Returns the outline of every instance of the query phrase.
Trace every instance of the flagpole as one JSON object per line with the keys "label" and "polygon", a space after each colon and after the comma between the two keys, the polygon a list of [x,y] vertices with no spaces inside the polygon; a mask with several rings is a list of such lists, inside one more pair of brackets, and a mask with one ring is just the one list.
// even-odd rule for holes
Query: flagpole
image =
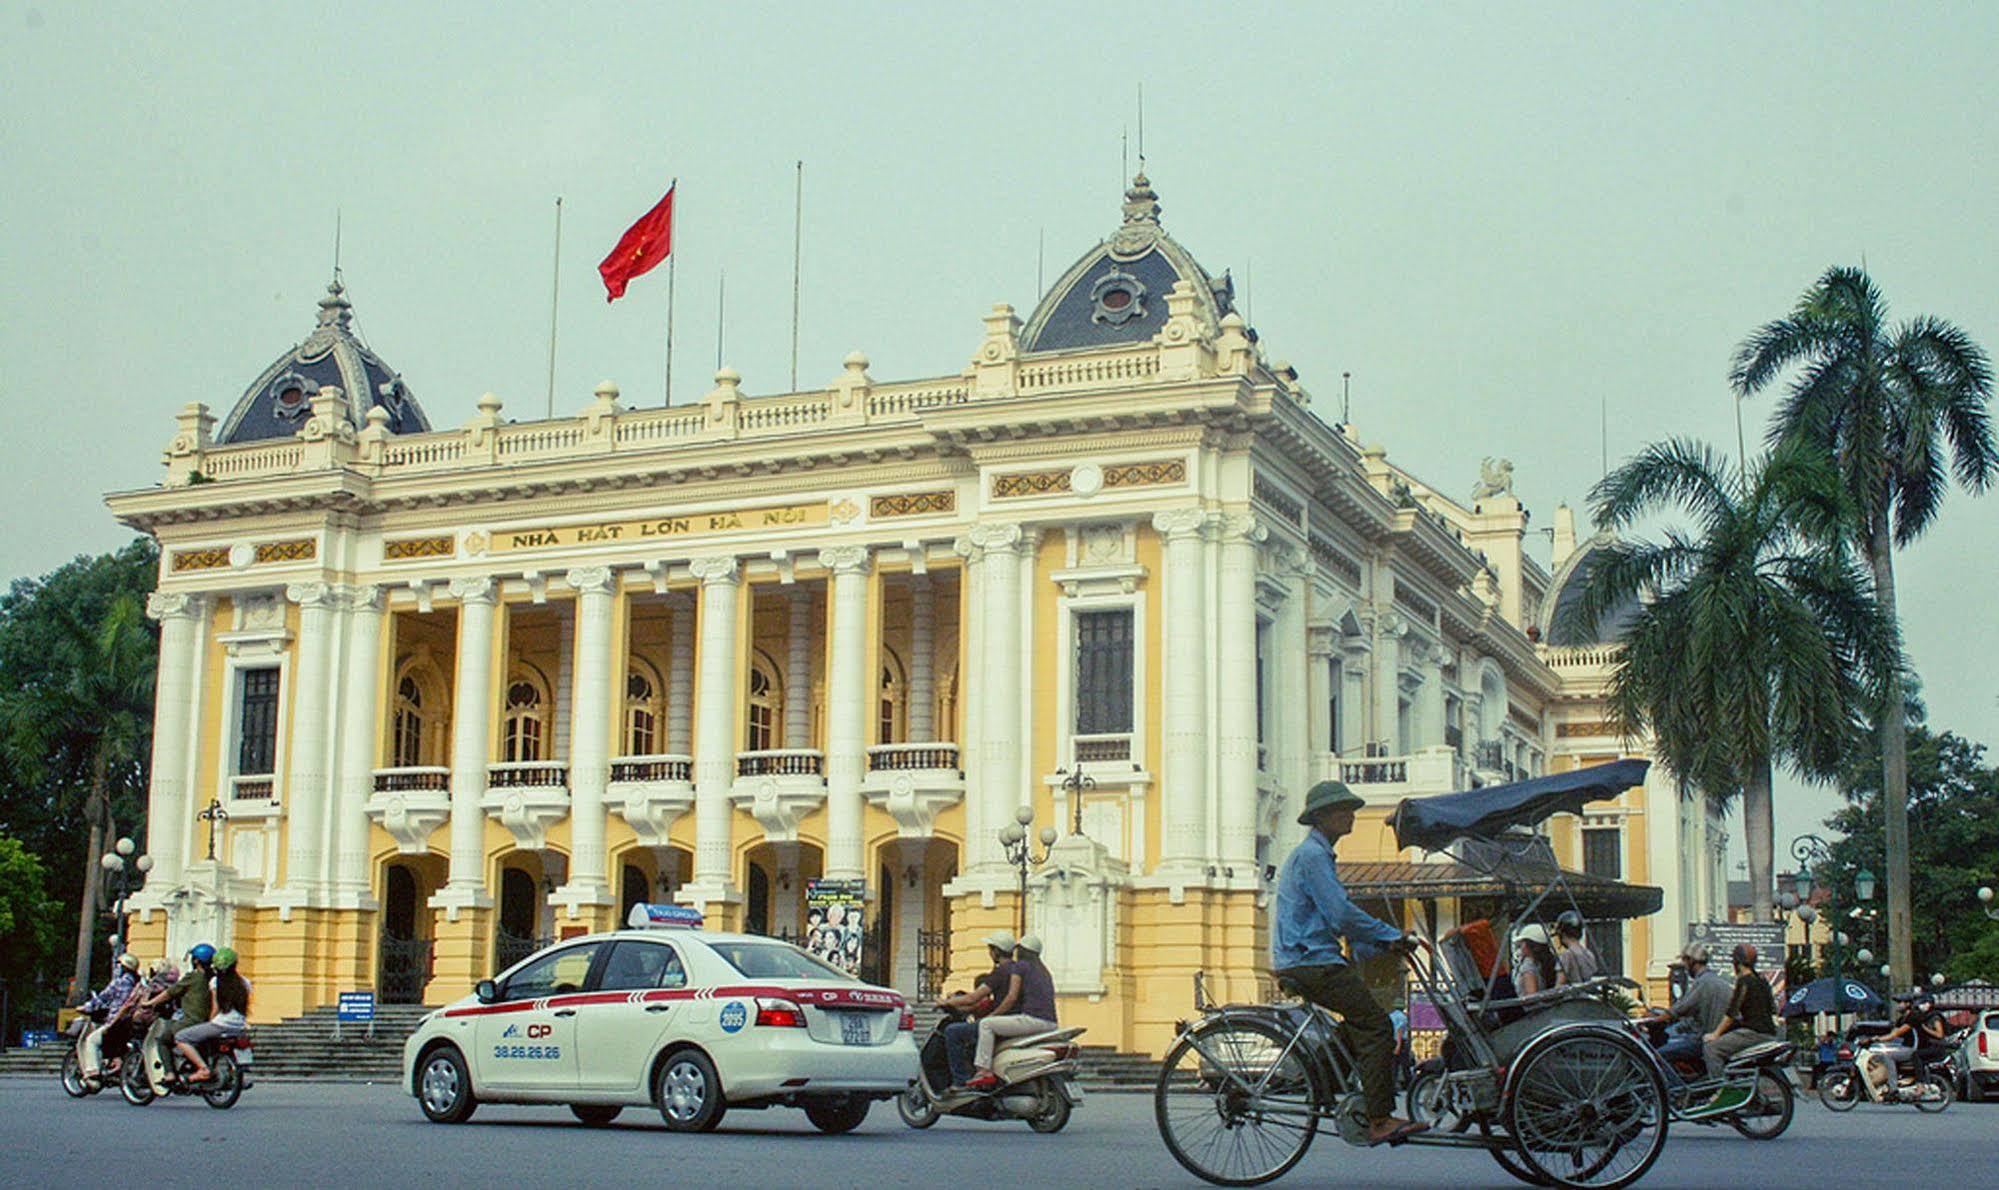
{"label": "flagpole", "polygon": [[[673,340],[677,254],[669,239],[668,264],[669,271],[668,290],[668,303],[665,350],[665,405],[671,406]],[[669,236],[676,235],[680,214],[680,200],[677,193],[677,176],[670,182],[669,191],[674,197],[672,221],[669,225]]]}
{"label": "flagpole", "polygon": [[559,302],[560,250],[562,215],[562,197],[558,196],[555,201],[555,221],[554,254],[551,284],[551,322],[547,390],[547,418],[553,418],[557,347],[557,337]]}
{"label": "flagpole", "polygon": [[802,223],[802,189],[803,167],[802,160],[797,160],[796,167],[794,222],[794,264],[790,374],[790,391],[797,392],[798,386],[797,368],[801,281]]}
{"label": "flagpole", "polygon": [[722,367],[724,336],[726,281],[726,270],[721,270],[718,275],[718,313],[716,347],[716,369],[718,373]]}

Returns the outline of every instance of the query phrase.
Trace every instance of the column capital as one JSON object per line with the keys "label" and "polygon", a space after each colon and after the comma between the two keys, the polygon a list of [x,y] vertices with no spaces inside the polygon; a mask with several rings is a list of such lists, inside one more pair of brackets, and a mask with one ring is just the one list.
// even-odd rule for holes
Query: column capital
{"label": "column capital", "polygon": [[693,559],[689,564],[690,571],[704,586],[725,583],[733,583],[738,579],[740,568],[738,559],[733,555],[715,555]]}
{"label": "column capital", "polygon": [[315,581],[289,584],[285,589],[285,597],[302,608],[328,610],[337,608],[342,601],[343,592],[337,585]]}
{"label": "column capital", "polygon": [[870,564],[870,552],[867,547],[859,545],[845,545],[824,548],[819,551],[819,560],[824,567],[835,574],[866,574]]}
{"label": "column capital", "polygon": [[380,611],[384,605],[384,592],[382,586],[371,584],[359,584],[345,587],[342,593],[344,602],[348,609],[355,611]]}
{"label": "column capital", "polygon": [[146,613],[149,618],[162,621],[170,619],[198,619],[205,612],[208,601],[206,596],[194,593],[154,591],[147,598]]}
{"label": "column capital", "polygon": [[983,522],[972,526],[956,544],[957,552],[968,557],[995,551],[1018,551],[1024,542],[1025,536],[1022,526],[1015,522]]}
{"label": "column capital", "polygon": [[453,598],[463,604],[492,605],[497,601],[498,585],[491,576],[458,577],[449,581],[448,589]]}
{"label": "column capital", "polygon": [[1257,544],[1267,539],[1270,534],[1254,515],[1246,513],[1229,513],[1221,516],[1218,521],[1219,532],[1224,544],[1236,544],[1240,543]]}
{"label": "column capital", "polygon": [[1199,539],[1208,520],[1208,511],[1198,506],[1185,506],[1156,512],[1152,518],[1152,527],[1169,542]]}
{"label": "column capital", "polygon": [[615,588],[615,578],[613,570],[606,566],[590,566],[569,569],[565,575],[565,583],[580,594],[611,594]]}

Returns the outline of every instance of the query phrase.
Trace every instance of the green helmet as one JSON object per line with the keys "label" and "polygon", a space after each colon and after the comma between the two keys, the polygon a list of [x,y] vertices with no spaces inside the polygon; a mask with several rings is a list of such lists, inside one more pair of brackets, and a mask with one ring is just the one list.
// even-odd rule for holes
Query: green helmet
{"label": "green helmet", "polygon": [[237,952],[228,946],[216,950],[212,964],[213,968],[217,971],[225,971],[233,969],[236,965],[238,960]]}

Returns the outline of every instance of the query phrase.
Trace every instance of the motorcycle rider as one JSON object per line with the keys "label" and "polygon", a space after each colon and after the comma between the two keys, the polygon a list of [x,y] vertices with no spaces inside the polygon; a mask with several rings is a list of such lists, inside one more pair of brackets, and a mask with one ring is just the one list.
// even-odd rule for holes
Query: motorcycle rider
{"label": "motorcycle rider", "polygon": [[1393,1115],[1394,1085],[1391,1025],[1388,1016],[1342,950],[1339,939],[1346,938],[1355,962],[1365,961],[1388,949],[1414,945],[1413,938],[1397,927],[1373,917],[1353,903],[1337,876],[1335,842],[1353,830],[1356,810],[1366,803],[1341,782],[1327,779],[1309,789],[1297,823],[1312,829],[1285,861],[1279,877],[1275,911],[1272,918],[1272,966],[1281,983],[1298,989],[1306,998],[1341,1015],[1354,1048],[1369,1118],[1369,1144],[1396,1142],[1429,1127]]}
{"label": "motorcycle rider", "polygon": [[1713,1030],[1704,1035],[1704,1054],[1708,1075],[1719,1078],[1729,1057],[1751,1047],[1776,1040],[1774,995],[1768,981],[1756,971],[1757,950],[1751,943],[1739,943],[1730,954],[1736,973],[1736,981],[1723,1019]]}
{"label": "motorcycle rider", "polygon": [[1920,991],[1910,1002],[1895,1027],[1864,1053],[1862,1068],[1878,1100],[1885,1102],[1896,1083],[1896,1072],[1900,1064],[1920,1057],[1925,1061],[1940,1059],[1948,1052],[1942,1044],[1947,1030],[1943,1014],[1936,1009],[1934,995]]}
{"label": "motorcycle rider", "polygon": [[121,1021],[137,987],[140,960],[128,951],[119,955],[111,979],[106,986],[79,1006],[79,1012],[86,1016],[102,1011],[106,1015],[103,1023],[85,1030],[79,1042],[79,1070],[86,1083],[95,1086],[101,1079],[101,1056],[106,1037]]}
{"label": "motorcycle rider", "polygon": [[182,1027],[174,1036],[174,1047],[196,1067],[189,1078],[190,1084],[208,1081],[213,1076],[200,1050],[201,1045],[226,1037],[238,1037],[246,1033],[250,986],[238,969],[238,956],[232,948],[222,947],[213,956],[213,1017]]}
{"label": "motorcycle rider", "polygon": [[1558,981],[1560,985],[1581,984],[1597,977],[1602,969],[1598,958],[1587,946],[1584,940],[1584,922],[1579,912],[1571,909],[1562,912],[1557,919],[1555,935],[1557,945]]}
{"label": "motorcycle rider", "polygon": [[1010,930],[1000,929],[983,938],[993,965],[992,970],[977,977],[970,991],[954,993],[940,1001],[940,1009],[964,1016],[945,1025],[943,1031],[952,1087],[961,1087],[972,1078],[979,1017],[988,1014],[1004,995],[1012,973],[1012,955],[1018,942]]}
{"label": "motorcycle rider", "polygon": [[1008,987],[993,1011],[978,1022],[975,1062],[979,1072],[964,1086],[971,1090],[992,1090],[1002,1082],[992,1068],[995,1047],[999,1039],[1050,1031],[1057,1029],[1056,1004],[1052,975],[1041,961],[1042,942],[1037,935],[1029,934],[1019,938],[1009,973]]}
{"label": "motorcycle rider", "polygon": [[1675,1026],[1657,1052],[1674,1081],[1683,1081],[1674,1065],[1675,1061],[1704,1061],[1704,1036],[1715,1031],[1727,1013],[1732,991],[1730,984],[1709,967],[1710,951],[1703,942],[1687,943],[1674,965],[1688,972],[1690,983],[1669,1009],[1653,1012],[1653,1018],[1674,1021]]}
{"label": "motorcycle rider", "polygon": [[[179,1005],[179,1013],[170,1019],[163,1011],[147,1034],[144,1049],[149,1079],[156,1093],[164,1094],[165,1084],[172,1076],[169,1048],[178,1030],[207,1020],[211,1014],[212,1000],[210,982],[216,949],[206,942],[195,945],[189,952],[187,969],[180,979],[148,999],[145,1005],[162,1010],[171,1002]],[[206,1068],[197,1055],[197,1075],[205,1072]]]}

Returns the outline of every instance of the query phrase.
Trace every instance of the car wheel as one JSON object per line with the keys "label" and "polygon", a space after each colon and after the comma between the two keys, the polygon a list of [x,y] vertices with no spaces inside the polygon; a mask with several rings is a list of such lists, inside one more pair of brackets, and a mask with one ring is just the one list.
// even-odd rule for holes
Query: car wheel
{"label": "car wheel", "polygon": [[428,1053],[419,1064],[417,1080],[419,1103],[424,1113],[432,1122],[448,1124],[462,1123],[472,1115],[477,1105],[464,1059],[455,1047],[445,1046]]}
{"label": "car wheel", "polygon": [[712,1062],[698,1050],[688,1049],[671,1054],[660,1066],[654,1080],[654,1102],[668,1128],[680,1132],[708,1132],[718,1126],[726,1110],[721,1083]]}
{"label": "car wheel", "polygon": [[586,1126],[595,1127],[603,1127],[614,1121],[621,1113],[623,1109],[618,1105],[588,1104],[571,1104],[570,1109],[573,1115]]}
{"label": "car wheel", "polygon": [[831,1135],[839,1135],[852,1131],[864,1121],[871,1106],[871,1101],[863,1097],[851,1096],[845,1098],[807,1105],[804,1110],[809,1121],[822,1132]]}

